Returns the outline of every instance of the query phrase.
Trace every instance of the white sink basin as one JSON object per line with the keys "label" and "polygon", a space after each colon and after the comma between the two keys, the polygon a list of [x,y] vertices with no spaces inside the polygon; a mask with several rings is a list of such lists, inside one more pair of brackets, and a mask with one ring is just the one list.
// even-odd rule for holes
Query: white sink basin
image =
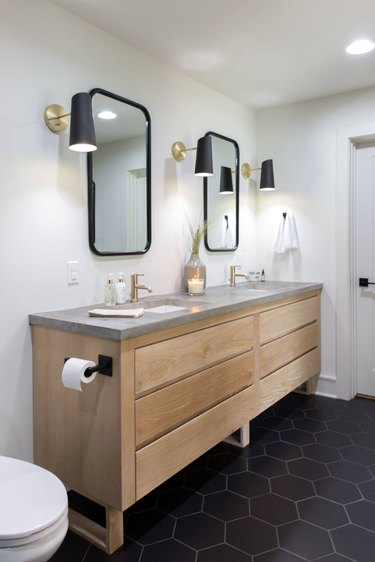
{"label": "white sink basin", "polygon": [[160,314],[177,312],[179,311],[186,310],[186,307],[173,305],[164,304],[166,305],[162,305],[151,307],[146,309],[145,312],[150,312]]}

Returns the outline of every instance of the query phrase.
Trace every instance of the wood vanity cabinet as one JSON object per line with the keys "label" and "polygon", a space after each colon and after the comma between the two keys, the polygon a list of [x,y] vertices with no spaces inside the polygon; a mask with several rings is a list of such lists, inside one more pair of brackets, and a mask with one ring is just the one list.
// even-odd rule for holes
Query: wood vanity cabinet
{"label": "wood vanity cabinet", "polygon": [[[218,443],[243,426],[262,411],[320,371],[320,291],[314,291],[214,316],[175,327],[119,341],[37,325],[33,325],[34,415],[34,454],[36,463],[54,472],[67,486],[105,506],[108,526],[104,529],[73,512],[69,515],[72,528],[110,553],[123,544],[122,511]],[[66,357],[80,357],[97,361],[98,353],[113,357],[113,377],[98,375],[92,384],[85,385],[82,393],[64,388],[61,383],[61,371]]]}

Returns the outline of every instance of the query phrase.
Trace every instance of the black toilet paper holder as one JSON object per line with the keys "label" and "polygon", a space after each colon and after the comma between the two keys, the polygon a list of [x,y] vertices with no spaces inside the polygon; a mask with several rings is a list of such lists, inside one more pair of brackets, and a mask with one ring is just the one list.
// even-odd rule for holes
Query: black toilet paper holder
{"label": "black toilet paper holder", "polygon": [[[84,377],[90,377],[93,373],[97,372],[103,375],[112,377],[112,365],[113,361],[111,357],[103,355],[98,355],[98,364],[94,366],[87,368],[84,373]],[[69,360],[69,356],[64,359],[64,363]]]}

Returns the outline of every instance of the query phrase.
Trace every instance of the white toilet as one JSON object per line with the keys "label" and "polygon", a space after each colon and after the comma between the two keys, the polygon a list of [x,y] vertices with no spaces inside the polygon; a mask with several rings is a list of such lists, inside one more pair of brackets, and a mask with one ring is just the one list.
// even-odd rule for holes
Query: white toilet
{"label": "white toilet", "polygon": [[54,475],[48,471],[30,463],[7,457],[0,456],[0,562],[47,562],[60,546],[67,532],[68,526],[68,503],[66,489],[60,480]]}

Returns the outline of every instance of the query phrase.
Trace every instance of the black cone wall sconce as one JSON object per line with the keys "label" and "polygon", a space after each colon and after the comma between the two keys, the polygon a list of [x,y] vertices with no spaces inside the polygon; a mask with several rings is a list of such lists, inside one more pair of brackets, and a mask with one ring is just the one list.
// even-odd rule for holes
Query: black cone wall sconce
{"label": "black cone wall sconce", "polygon": [[66,130],[68,126],[68,118],[70,115],[70,130],[69,149],[78,152],[91,152],[97,149],[94,125],[92,111],[92,99],[90,94],[85,92],[75,94],[72,98],[71,107],[71,112],[67,113],[64,107],[54,104],[47,107],[44,112],[44,119],[46,124],[50,131],[57,134]]}
{"label": "black cone wall sconce", "polygon": [[273,162],[271,158],[262,162],[261,168],[253,168],[247,163],[242,164],[241,169],[241,173],[244,179],[250,178],[252,171],[261,170],[260,182],[259,189],[264,191],[268,191],[275,190],[274,178],[273,167]]}
{"label": "black cone wall sconce", "polygon": [[233,186],[232,171],[230,167],[225,166],[221,166],[220,181],[219,193],[225,195],[223,194],[227,194],[229,195],[234,193]]}
{"label": "black cone wall sconce", "polygon": [[172,146],[172,154],[174,159],[178,162],[184,160],[188,151],[197,150],[195,169],[195,176],[206,177],[214,175],[213,174],[212,141],[210,136],[204,136],[198,140],[197,147],[187,149],[183,142],[179,141],[175,142]]}

